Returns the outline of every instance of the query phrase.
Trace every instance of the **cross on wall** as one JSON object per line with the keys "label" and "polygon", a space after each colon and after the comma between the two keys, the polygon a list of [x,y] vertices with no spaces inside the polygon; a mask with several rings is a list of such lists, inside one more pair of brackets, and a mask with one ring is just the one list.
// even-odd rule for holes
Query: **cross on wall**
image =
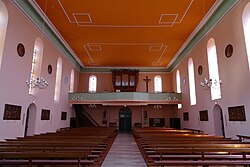
{"label": "cross on wall", "polygon": [[148,92],[148,83],[152,80],[148,78],[148,77],[147,75],[145,79],[142,80],[146,82],[146,92]]}

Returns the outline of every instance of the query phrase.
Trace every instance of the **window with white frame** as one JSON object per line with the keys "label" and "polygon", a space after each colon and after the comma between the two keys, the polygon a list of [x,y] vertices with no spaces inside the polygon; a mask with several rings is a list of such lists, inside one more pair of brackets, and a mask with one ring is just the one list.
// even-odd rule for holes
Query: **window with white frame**
{"label": "window with white frame", "polygon": [[162,92],[162,79],[160,75],[156,75],[154,78],[154,92]]}
{"label": "window with white frame", "polygon": [[[33,51],[31,66],[30,79],[31,80],[35,80],[40,76],[41,70],[42,61],[43,51],[43,43],[41,39],[40,38],[36,38]],[[35,87],[34,85],[30,85],[29,88],[29,94],[34,95],[37,93],[34,88]],[[34,84],[36,83],[31,83]]]}
{"label": "window with white frame", "polygon": [[[176,89],[177,93],[181,93],[181,87],[180,76],[180,72],[178,69],[176,72]],[[182,108],[182,104],[178,104],[178,109]]]}
{"label": "window with white frame", "polygon": [[207,43],[207,55],[208,59],[209,75],[209,81],[211,81],[210,85],[211,97],[212,100],[219,99],[221,98],[221,90],[220,85],[219,72],[218,67],[217,54],[215,40],[212,38],[210,38]]}
{"label": "window with white frame", "polygon": [[91,75],[89,78],[89,92],[96,92],[97,84],[97,77],[95,75]]}
{"label": "window with white frame", "polygon": [[7,9],[5,5],[1,0],[0,2],[0,70],[1,68],[2,61],[4,46],[5,40],[7,27],[8,21],[8,13]]}
{"label": "window with white frame", "polygon": [[192,58],[189,58],[188,65],[188,69],[189,83],[189,87],[190,101],[190,105],[196,105],[196,92],[195,83],[194,68],[194,64]]}
{"label": "window with white frame", "polygon": [[249,69],[250,71],[250,1],[245,7],[242,14],[243,29],[244,33],[245,42],[247,53],[248,63]]}
{"label": "window with white frame", "polygon": [[71,94],[74,90],[74,79],[75,73],[73,69],[71,70],[70,81],[70,86],[69,91]]}
{"label": "window with white frame", "polygon": [[60,99],[61,86],[62,70],[62,59],[60,56],[57,61],[56,76],[55,87],[54,98],[54,102],[59,103]]}

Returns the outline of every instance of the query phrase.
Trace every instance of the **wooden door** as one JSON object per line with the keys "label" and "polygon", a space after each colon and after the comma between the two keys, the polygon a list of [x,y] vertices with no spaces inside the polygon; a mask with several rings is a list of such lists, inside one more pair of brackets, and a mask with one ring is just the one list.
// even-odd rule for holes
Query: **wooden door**
{"label": "wooden door", "polygon": [[127,107],[124,107],[120,109],[119,114],[119,131],[122,132],[130,132],[132,128],[132,114],[131,110]]}

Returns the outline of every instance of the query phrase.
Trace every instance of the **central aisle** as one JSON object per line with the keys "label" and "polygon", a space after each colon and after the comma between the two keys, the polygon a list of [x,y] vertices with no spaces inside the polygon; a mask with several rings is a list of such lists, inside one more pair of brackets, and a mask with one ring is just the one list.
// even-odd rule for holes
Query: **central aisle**
{"label": "central aisle", "polygon": [[123,133],[125,134],[118,134],[117,138],[115,140],[102,165],[102,167],[123,167],[127,166],[131,167],[132,166],[141,167],[145,167],[147,166],[138,148],[132,135],[133,134],[127,134]]}

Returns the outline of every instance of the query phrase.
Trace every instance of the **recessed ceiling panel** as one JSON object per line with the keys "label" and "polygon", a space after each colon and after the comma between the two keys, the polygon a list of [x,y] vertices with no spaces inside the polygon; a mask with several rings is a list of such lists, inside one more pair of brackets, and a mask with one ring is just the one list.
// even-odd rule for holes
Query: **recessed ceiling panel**
{"label": "recessed ceiling panel", "polygon": [[216,2],[216,0],[32,0],[46,16],[86,67],[166,67],[177,52],[206,14]]}

